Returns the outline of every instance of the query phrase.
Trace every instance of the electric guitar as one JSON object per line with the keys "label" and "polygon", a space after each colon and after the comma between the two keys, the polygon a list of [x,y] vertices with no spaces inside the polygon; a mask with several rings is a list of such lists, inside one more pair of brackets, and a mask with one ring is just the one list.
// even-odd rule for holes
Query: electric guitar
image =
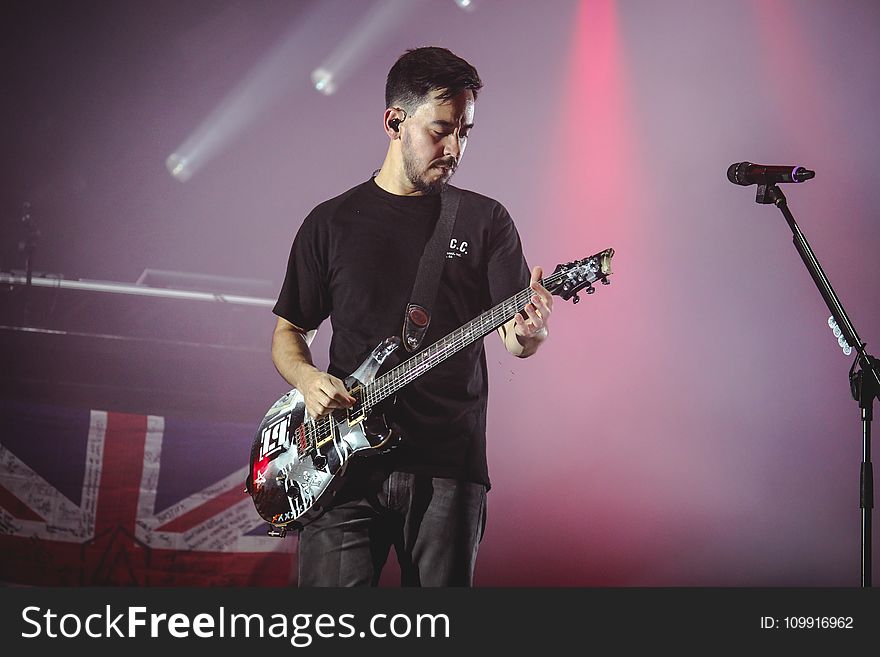
{"label": "electric guitar", "polygon": [[[314,419],[306,413],[303,395],[294,388],[275,402],[265,415],[254,437],[250,453],[250,467],[245,486],[260,516],[272,525],[268,535],[283,537],[289,528],[298,530],[322,514],[343,482],[343,476],[350,459],[389,450],[398,439],[376,407],[403,387],[473,342],[482,338],[511,319],[528,304],[534,292],[529,286],[378,377],[378,372],[385,361],[400,346],[400,337],[391,337],[379,344],[357,370],[345,379],[345,387],[356,401],[354,405]],[[594,282],[608,284],[614,250],[610,248],[584,259],[557,266],[555,272],[541,281],[551,294],[578,303],[578,291],[595,292]]]}

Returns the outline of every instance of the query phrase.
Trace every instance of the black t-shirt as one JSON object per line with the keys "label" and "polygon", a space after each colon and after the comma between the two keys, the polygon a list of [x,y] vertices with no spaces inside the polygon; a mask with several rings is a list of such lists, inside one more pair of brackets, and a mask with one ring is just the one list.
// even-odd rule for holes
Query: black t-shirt
{"label": "black t-shirt", "polygon": [[[385,191],[371,179],[318,206],[306,218],[294,239],[286,275],[274,312],[304,330],[315,329],[329,316],[332,327],[329,373],[343,379],[354,371],[380,342],[391,336],[399,336],[424,248],[439,217],[439,196],[398,196]],[[489,484],[485,436],[488,381],[483,341],[479,339],[400,390],[395,404],[386,414],[403,433],[402,445],[381,459],[402,471]],[[504,207],[497,201],[464,189],[428,328],[422,343],[423,349],[529,285],[529,274],[516,228]],[[397,354],[405,358],[407,354],[401,345]]]}

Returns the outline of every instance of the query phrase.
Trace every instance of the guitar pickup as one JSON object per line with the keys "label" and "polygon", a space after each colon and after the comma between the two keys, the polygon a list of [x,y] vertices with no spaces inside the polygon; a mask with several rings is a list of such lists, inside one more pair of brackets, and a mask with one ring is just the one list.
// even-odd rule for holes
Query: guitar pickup
{"label": "guitar pickup", "polygon": [[347,420],[349,426],[352,426],[361,422],[365,419],[366,414],[363,402],[363,394],[364,390],[362,386],[357,386],[348,391],[351,396],[355,398],[355,404],[346,410]]}
{"label": "guitar pickup", "polygon": [[333,417],[332,415],[325,416],[318,418],[314,421],[315,431],[315,448],[318,449],[332,440],[334,436]]}

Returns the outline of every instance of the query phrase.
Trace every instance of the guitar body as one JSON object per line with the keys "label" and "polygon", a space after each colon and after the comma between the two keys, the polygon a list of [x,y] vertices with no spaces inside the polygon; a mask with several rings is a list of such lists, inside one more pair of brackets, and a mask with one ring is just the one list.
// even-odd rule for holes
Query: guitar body
{"label": "guitar body", "polygon": [[[303,396],[298,390],[292,389],[276,401],[265,415],[254,437],[250,454],[250,471],[246,484],[259,515],[277,528],[299,529],[322,514],[343,483],[342,477],[351,458],[386,451],[393,447],[397,437],[389,428],[383,415],[361,408],[339,410],[317,422],[308,417]],[[346,389],[356,390],[372,382],[383,363],[399,344],[399,338],[389,338],[376,347],[360,367],[345,380]]]}

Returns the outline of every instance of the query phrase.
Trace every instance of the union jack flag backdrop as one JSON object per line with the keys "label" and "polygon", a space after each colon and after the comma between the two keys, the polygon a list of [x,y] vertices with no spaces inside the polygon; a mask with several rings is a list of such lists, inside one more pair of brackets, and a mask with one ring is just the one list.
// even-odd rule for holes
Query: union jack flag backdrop
{"label": "union jack flag backdrop", "polygon": [[287,586],[294,580],[295,537],[279,539],[266,536],[267,525],[258,515],[249,496],[244,493],[248,450],[255,427],[248,424],[67,408],[0,400],[0,580],[7,583],[35,585],[216,586]]}

